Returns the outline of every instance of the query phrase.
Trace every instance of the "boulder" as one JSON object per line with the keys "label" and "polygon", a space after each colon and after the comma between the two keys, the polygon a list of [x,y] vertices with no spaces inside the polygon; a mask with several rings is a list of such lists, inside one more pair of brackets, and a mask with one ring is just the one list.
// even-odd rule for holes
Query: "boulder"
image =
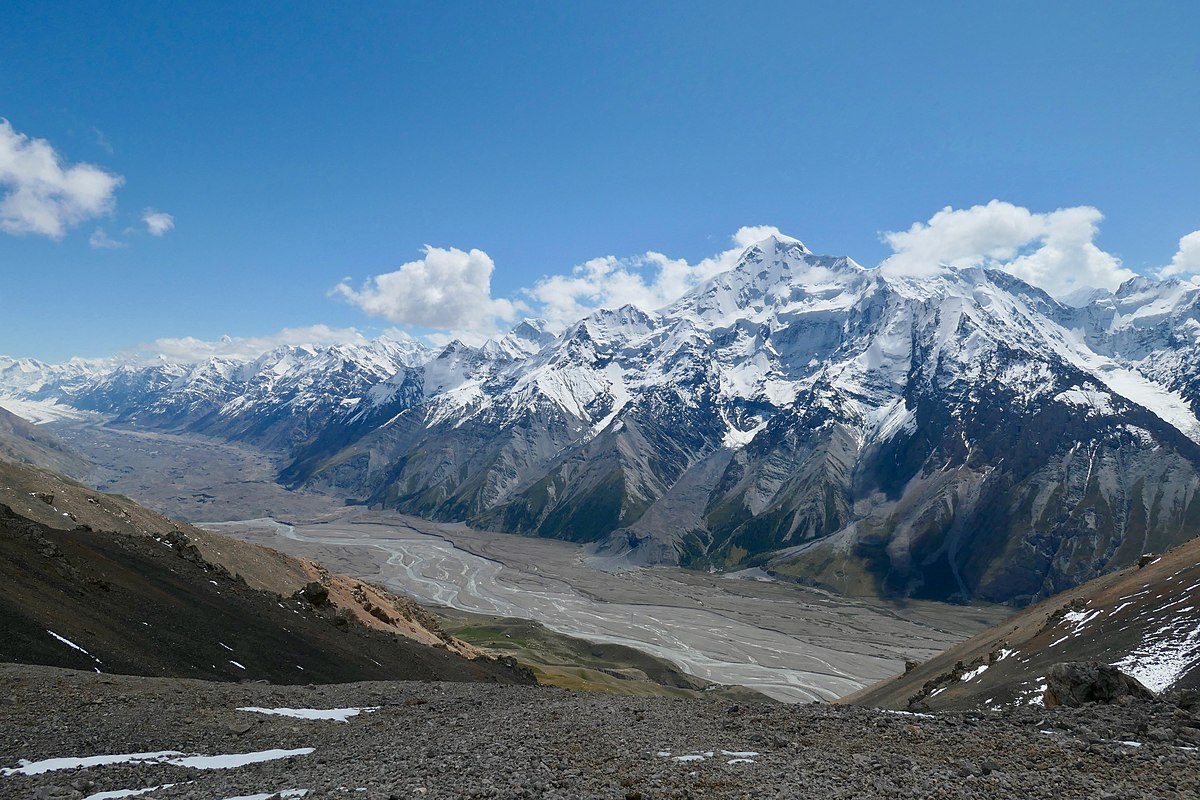
{"label": "boulder", "polygon": [[1126,697],[1135,700],[1154,700],[1154,694],[1136,679],[1124,673],[1116,667],[1098,662],[1087,661],[1083,662],[1064,662],[1053,665],[1047,675],[1047,688],[1043,697],[1046,707],[1065,706],[1077,707],[1087,703],[1115,703]]}
{"label": "boulder", "polygon": [[320,606],[325,604],[328,600],[329,593],[327,587],[317,581],[312,581],[307,584],[297,592],[300,597],[314,606]]}

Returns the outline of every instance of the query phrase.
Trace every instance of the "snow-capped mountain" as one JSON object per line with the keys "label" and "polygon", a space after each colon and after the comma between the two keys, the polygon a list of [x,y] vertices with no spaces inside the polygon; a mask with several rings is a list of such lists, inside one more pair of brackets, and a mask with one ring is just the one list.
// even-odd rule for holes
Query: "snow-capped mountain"
{"label": "snow-capped mountain", "polygon": [[[1200,288],[1186,282],[1134,279],[1114,293],[1097,293],[1066,306],[1003,271],[941,267],[919,277],[860,266],[846,257],[815,256],[797,240],[773,236],[747,249],[734,269],[716,276],[666,308],[651,313],[630,306],[595,312],[555,337],[533,320],[478,348],[455,342],[433,350],[381,340],[362,346],[280,349],[251,362],[119,367],[87,378],[26,380],[42,397],[108,413],[127,424],[204,433],[282,450],[291,457],[283,482],[367,503],[507,530],[595,543],[596,558],[734,569],[750,566],[852,592],[1025,601],[1060,590],[1195,534],[1200,467]],[[0,362],[0,385],[9,394],[32,394],[10,378]]]}

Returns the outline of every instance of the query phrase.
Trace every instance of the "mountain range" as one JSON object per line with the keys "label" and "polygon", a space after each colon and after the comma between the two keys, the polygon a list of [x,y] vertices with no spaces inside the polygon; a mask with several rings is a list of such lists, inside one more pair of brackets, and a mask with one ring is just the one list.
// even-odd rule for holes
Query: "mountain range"
{"label": "mountain range", "polygon": [[1191,538],[1200,519],[1200,287],[1186,281],[1140,278],[1065,304],[1002,270],[931,265],[922,275],[860,266],[847,257],[816,256],[797,240],[776,235],[749,247],[735,265],[656,312],[628,306],[594,312],[558,334],[534,319],[476,347],[456,340],[439,347],[386,339],[353,345],[282,347],[252,360],[67,362],[0,359],[0,395],[27,405],[99,413],[111,425],[201,434],[264,448],[285,459],[279,480],[289,487],[490,529],[587,542],[600,564],[674,564],[723,571],[752,569],[849,593],[1025,604],[1048,596]]}

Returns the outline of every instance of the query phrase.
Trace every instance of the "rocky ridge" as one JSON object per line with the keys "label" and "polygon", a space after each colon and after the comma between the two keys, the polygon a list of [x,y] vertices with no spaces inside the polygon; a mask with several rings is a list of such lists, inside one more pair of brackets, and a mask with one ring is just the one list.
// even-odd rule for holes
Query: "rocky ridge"
{"label": "rocky ridge", "polygon": [[912,711],[981,709],[1020,706],[1040,706],[1065,700],[1055,697],[1056,673],[1063,663],[1090,663],[1107,670],[1112,664],[1155,694],[1200,691],[1200,614],[1195,603],[1200,589],[1200,539],[1194,539],[1162,555],[1146,554],[1132,567],[1093,580],[1030,607],[924,663],[910,665],[905,673],[844,698],[840,702]]}

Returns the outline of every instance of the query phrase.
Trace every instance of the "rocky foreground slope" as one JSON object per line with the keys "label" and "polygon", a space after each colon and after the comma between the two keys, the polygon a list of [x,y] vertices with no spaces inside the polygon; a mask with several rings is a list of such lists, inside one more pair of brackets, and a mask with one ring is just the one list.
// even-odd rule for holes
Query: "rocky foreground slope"
{"label": "rocky foreground slope", "polygon": [[[429,683],[369,683],[313,687],[287,687],[119,677],[0,665],[0,796],[65,800],[120,796],[101,792],[145,790],[151,800],[293,797],[379,800],[390,798],[531,798],[641,800],[664,798],[1019,798],[1131,800],[1200,797],[1200,710],[1154,703],[1091,708],[907,715],[851,707],[744,705],[731,702],[619,697],[542,688]],[[79,768],[80,761],[104,756],[125,762]],[[276,715],[283,712],[311,717],[332,709],[347,721]]]}

